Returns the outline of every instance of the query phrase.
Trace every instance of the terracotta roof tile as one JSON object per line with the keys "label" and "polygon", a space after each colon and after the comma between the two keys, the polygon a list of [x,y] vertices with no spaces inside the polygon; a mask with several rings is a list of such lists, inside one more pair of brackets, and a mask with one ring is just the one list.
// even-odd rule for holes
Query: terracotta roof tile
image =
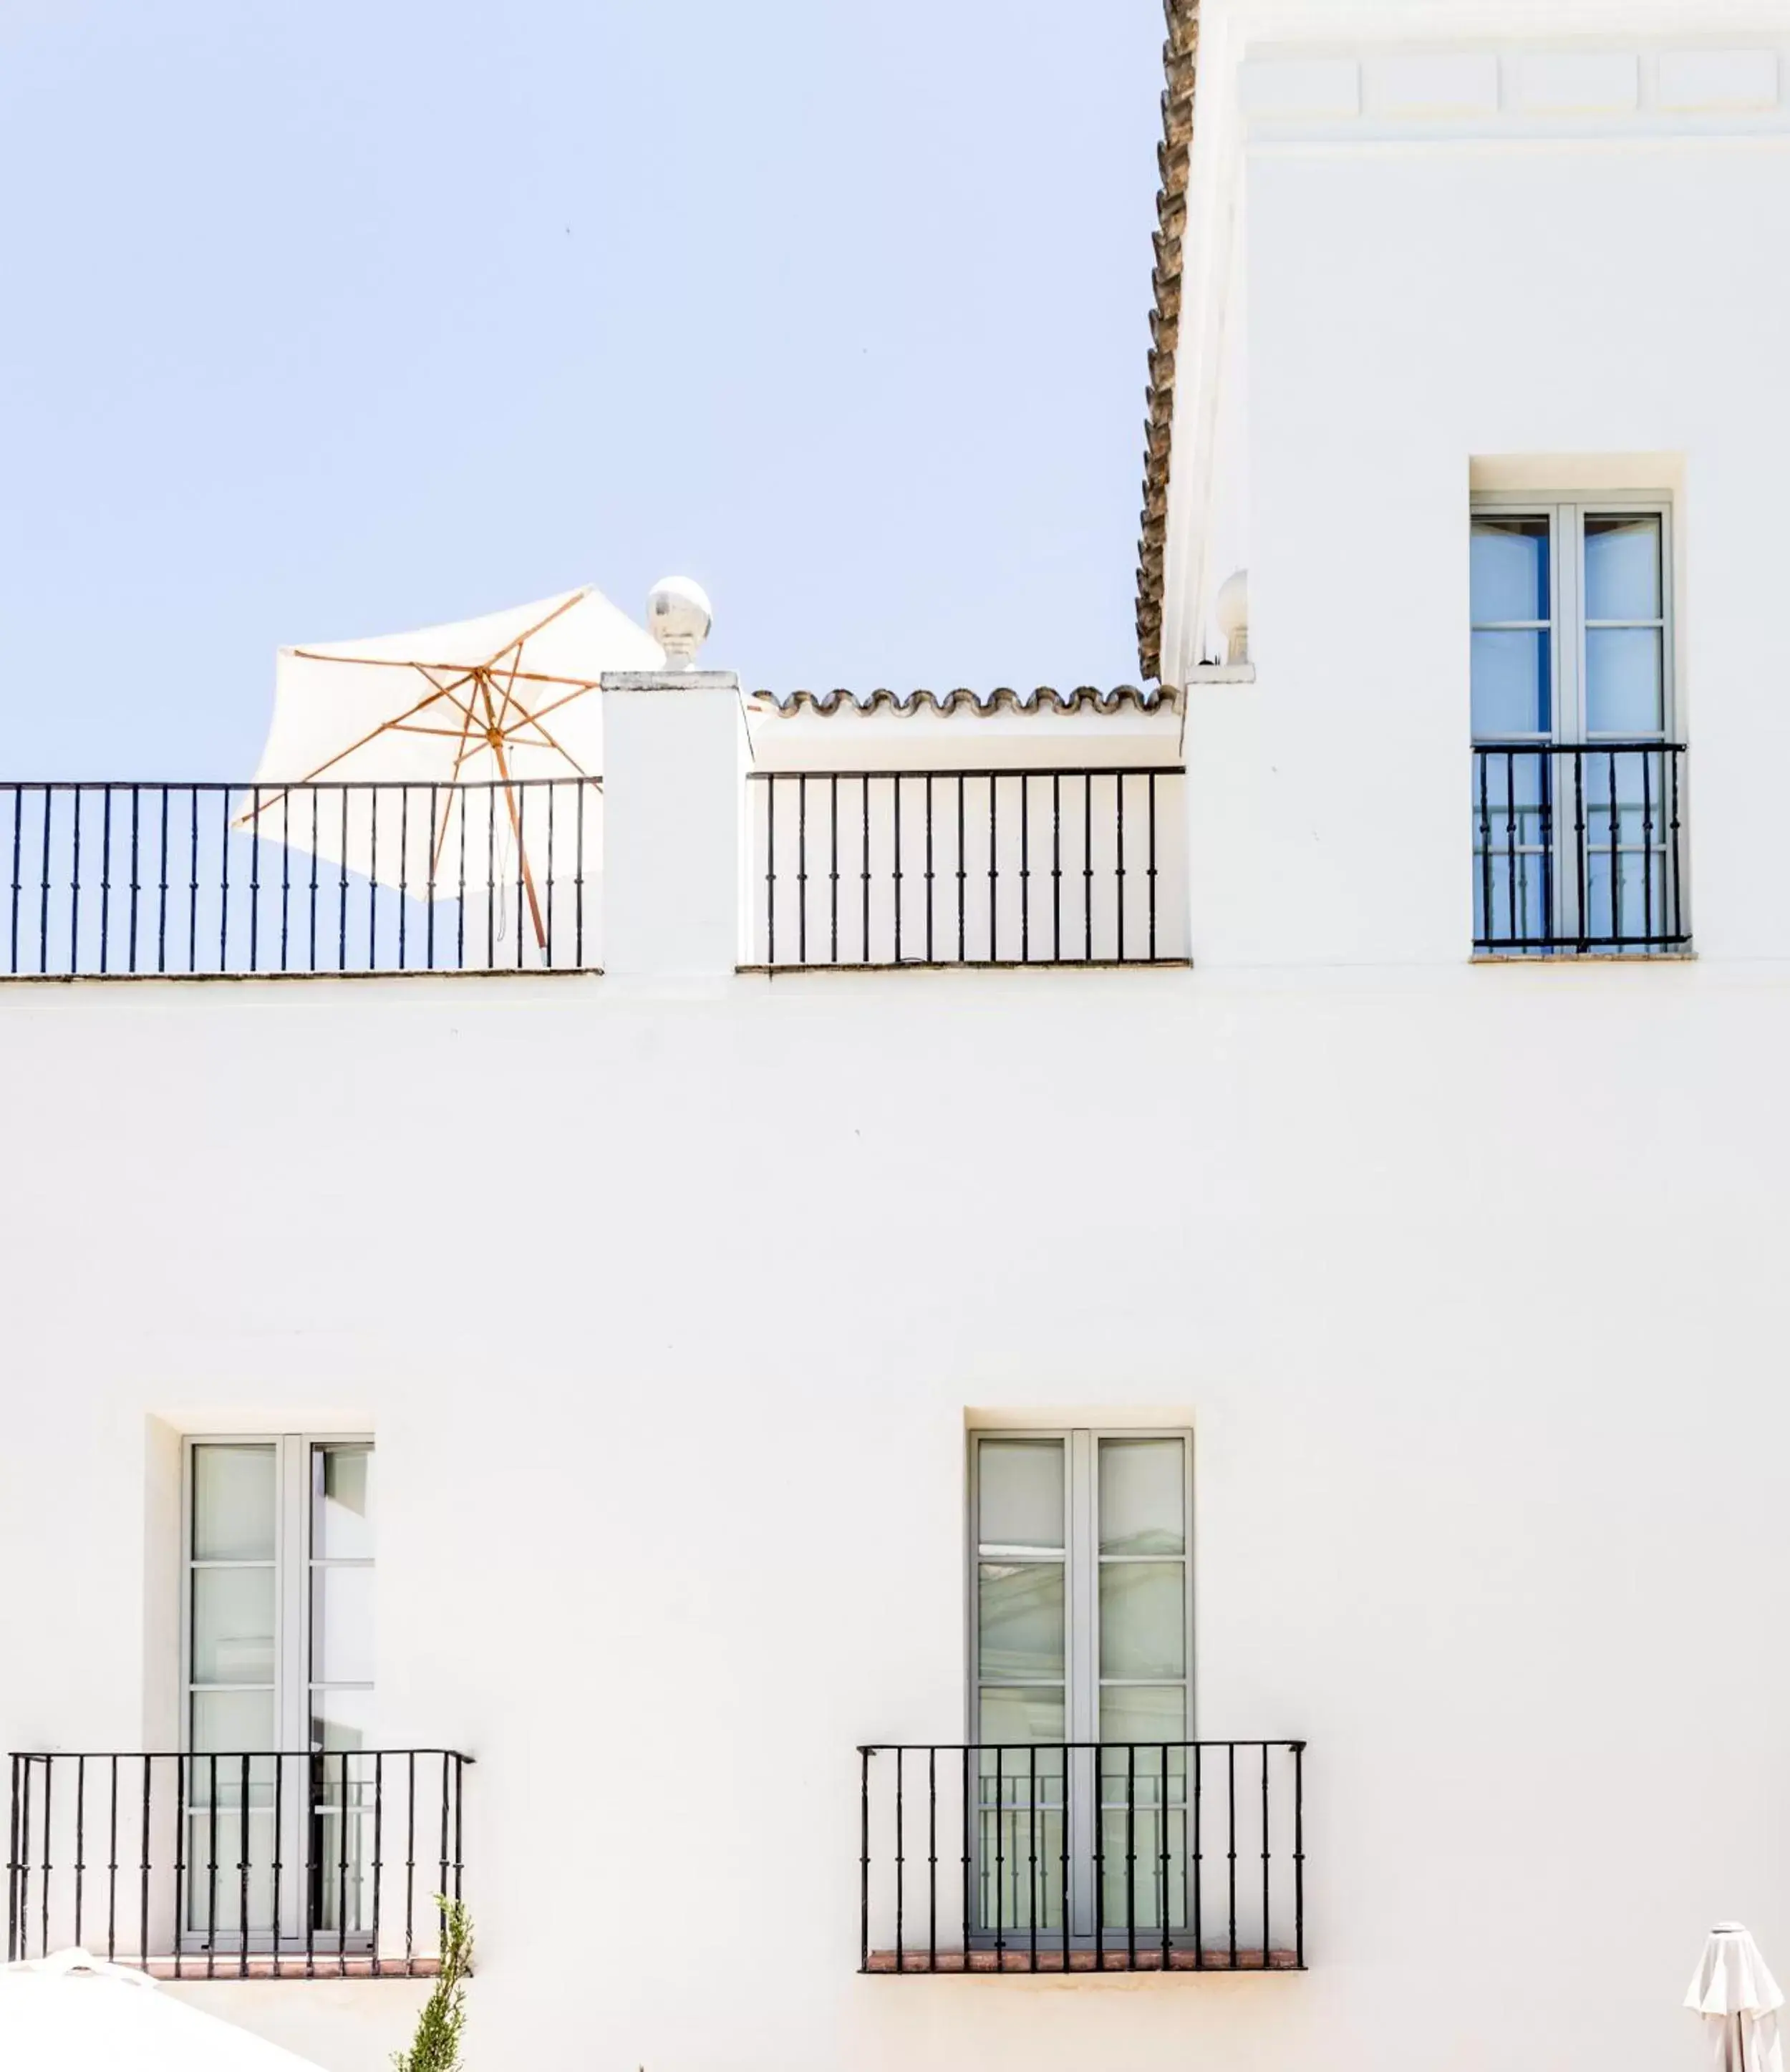
{"label": "terracotta roof tile", "polygon": [[1165,88],[1162,99],[1163,137],[1158,152],[1159,180],[1147,387],[1145,460],[1136,615],[1140,668],[1147,680],[1160,676],[1164,553],[1182,279],[1182,249],[1193,122],[1199,24],[1199,0],[1164,0],[1167,34],[1164,46]]}
{"label": "terracotta roof tile", "polygon": [[984,717],[1000,712],[1035,713],[1050,709],[1065,713],[1091,709],[1104,713],[1178,708],[1179,692],[1123,685],[1107,690],[1086,685],[1061,690],[1045,685],[1025,693],[1002,686],[983,697],[962,686],[940,694],[923,687],[902,694],[882,687],[861,695],[842,688],[816,692],[800,689],[782,697],[766,689],[752,693],[754,704],[787,717],[804,709],[824,714],[852,709],[862,714],[883,709],[904,717],[925,710],[940,714],[965,713]]}

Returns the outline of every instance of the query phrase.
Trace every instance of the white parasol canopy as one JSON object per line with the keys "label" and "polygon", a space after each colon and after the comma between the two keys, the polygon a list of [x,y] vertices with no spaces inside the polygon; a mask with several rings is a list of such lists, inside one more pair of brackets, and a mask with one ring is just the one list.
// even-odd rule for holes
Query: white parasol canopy
{"label": "white parasol canopy", "polygon": [[1684,2003],[1703,2019],[1713,2072],[1784,2072],[1779,2016],[1785,1996],[1764,1963],[1749,1932],[1740,1923],[1720,1923],[1710,1930]]}
{"label": "white parasol canopy", "polygon": [[12,2072],[319,2072],[314,2062],[182,2003],[142,1973],[110,1966],[80,1950],[68,1950],[31,1962],[0,1967],[0,2064]]}
{"label": "white parasol canopy", "polygon": [[600,855],[601,677],[605,671],[662,669],[659,643],[593,588],[586,587],[505,611],[413,632],[279,651],[271,728],[239,827],[425,898],[454,899],[494,886],[528,905],[537,945],[542,944],[549,812],[553,817],[554,877],[593,876]]}

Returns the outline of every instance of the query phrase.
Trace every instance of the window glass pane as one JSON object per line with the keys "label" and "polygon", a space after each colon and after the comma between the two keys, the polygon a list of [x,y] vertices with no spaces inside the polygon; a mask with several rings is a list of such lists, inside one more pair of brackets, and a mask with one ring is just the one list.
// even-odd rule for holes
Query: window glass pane
{"label": "window glass pane", "polygon": [[368,1445],[316,1446],[312,1449],[313,1554],[318,1557],[365,1559],[373,1556],[375,1474],[373,1449]]}
{"label": "window glass pane", "polygon": [[361,1683],[374,1681],[374,1571],[369,1567],[314,1568],[311,1573],[312,1631],[311,1681],[320,1683]]}
{"label": "window glass pane", "polygon": [[1471,636],[1471,717],[1474,734],[1479,738],[1546,733],[1552,726],[1550,635],[1545,632],[1475,631]]}
{"label": "window glass pane", "polygon": [[[1186,1695],[1182,1685],[1165,1687],[1131,1686],[1105,1687],[1101,1693],[1099,1737],[1103,1742],[1176,1741],[1186,1738]],[[1136,1766],[1136,1774],[1154,1774],[1160,1769],[1159,1758],[1154,1766],[1146,1766],[1140,1758]],[[1171,1771],[1179,1766],[1171,1758]]]}
{"label": "window glass pane", "polygon": [[1657,515],[1588,516],[1585,520],[1585,615],[1588,620],[1656,619],[1661,616],[1660,520]]}
{"label": "window glass pane", "polygon": [[1654,734],[1663,727],[1663,680],[1662,634],[1656,628],[1591,628],[1586,629],[1586,726],[1590,734]]}
{"label": "window glass pane", "polygon": [[1100,1550],[1105,1554],[1182,1553],[1184,1549],[1184,1485],[1183,1443],[1177,1440],[1101,1440],[1099,1448]]}
{"label": "window glass pane", "polygon": [[1032,1688],[984,1688],[980,1693],[979,1739],[985,1743],[1060,1743],[1064,1739],[1064,1706],[1061,1688],[1039,1687]]}
{"label": "window glass pane", "polygon": [[192,1681],[200,1684],[273,1684],[274,1675],[274,1571],[271,1567],[200,1568],[192,1570]]}
{"label": "window glass pane", "polygon": [[[366,1747],[370,1742],[373,1697],[369,1691],[313,1691],[311,1698],[311,1737],[312,1747],[330,1751],[355,1750]],[[348,1769],[351,1788],[361,1782],[366,1772],[352,1763]],[[335,1766],[328,1766],[328,1782],[333,1790],[337,1786],[337,1773]],[[418,1762],[419,1780],[423,1766]]]}
{"label": "window glass pane", "polygon": [[192,1554],[195,1560],[270,1560],[274,1556],[277,1512],[275,1449],[272,1445],[241,1445],[207,1444],[193,1448]]}
{"label": "window glass pane", "polygon": [[1512,622],[1546,622],[1550,619],[1549,521],[1545,517],[1492,517],[1480,516],[1471,520],[1471,615],[1475,626]]}
{"label": "window glass pane", "polygon": [[983,1564],[979,1569],[978,1636],[981,1677],[1061,1677],[1064,1667],[1064,1572],[1062,1563]]}
{"label": "window glass pane", "polygon": [[[191,1747],[197,1751],[265,1751],[274,1749],[273,1692],[215,1691],[195,1692],[191,1700]],[[223,1766],[220,1766],[220,1793],[224,1783]]]}
{"label": "window glass pane", "polygon": [[1180,1676],[1186,1667],[1182,1563],[1103,1563],[1099,1581],[1101,1675],[1104,1677],[1147,1678]]}
{"label": "window glass pane", "polygon": [[1064,1544],[1064,1446],[1060,1440],[982,1440],[978,1445],[979,1542],[986,1545],[1060,1549]]}

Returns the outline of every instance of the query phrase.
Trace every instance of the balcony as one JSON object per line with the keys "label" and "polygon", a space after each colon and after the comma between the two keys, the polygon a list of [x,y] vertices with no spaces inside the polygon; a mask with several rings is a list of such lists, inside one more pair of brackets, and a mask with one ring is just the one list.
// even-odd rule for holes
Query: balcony
{"label": "balcony", "polygon": [[7,1961],[18,1961],[72,1945],[160,1977],[200,1979],[430,1976],[439,1971],[440,1927],[435,1897],[462,1897],[463,1780],[472,1758],[444,1749],[299,1753],[13,1754],[6,1893]]}
{"label": "balcony", "polygon": [[220,783],[0,784],[0,977],[338,976],[418,972],[590,970],[599,963],[602,780],[572,778],[450,784],[369,782],[254,787]]}
{"label": "balcony", "polygon": [[1294,1971],[1305,1969],[1303,1741],[1206,1741],[1137,1744],[881,1745],[861,1748],[861,1971],[877,1974]]}
{"label": "balcony", "polygon": [[755,771],[749,781],[753,905],[747,964],[759,969],[1171,964],[1186,961],[1183,771],[1154,765],[1122,768],[825,769]]}
{"label": "balcony", "polygon": [[1539,742],[1477,745],[1473,750],[1472,801],[1475,952],[1488,956],[1654,955],[1685,950],[1689,942],[1682,841],[1685,750],[1683,745],[1653,740],[1613,740],[1575,745]]}

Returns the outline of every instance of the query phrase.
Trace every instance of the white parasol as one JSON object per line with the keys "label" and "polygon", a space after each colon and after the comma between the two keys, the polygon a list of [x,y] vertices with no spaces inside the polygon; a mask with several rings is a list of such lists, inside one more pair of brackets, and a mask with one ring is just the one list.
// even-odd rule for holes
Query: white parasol
{"label": "white parasol", "polygon": [[313,2062],[181,2002],[142,1973],[110,1966],[77,1948],[0,1969],[0,2065],[14,2072],[319,2072]]}
{"label": "white parasol", "polygon": [[605,671],[662,668],[659,643],[591,587],[508,610],[405,634],[280,651],[270,731],[239,827],[419,897],[451,900],[493,889],[526,898],[537,946],[546,942],[543,885],[552,818],[554,876],[591,878],[600,855],[601,677]]}
{"label": "white parasol", "polygon": [[1784,2005],[1784,1995],[1765,1964],[1749,1932],[1740,1923],[1718,1923],[1710,1933],[1684,2003],[1702,2018],[1710,2049],[1712,2072],[1784,2072],[1778,2011]]}

